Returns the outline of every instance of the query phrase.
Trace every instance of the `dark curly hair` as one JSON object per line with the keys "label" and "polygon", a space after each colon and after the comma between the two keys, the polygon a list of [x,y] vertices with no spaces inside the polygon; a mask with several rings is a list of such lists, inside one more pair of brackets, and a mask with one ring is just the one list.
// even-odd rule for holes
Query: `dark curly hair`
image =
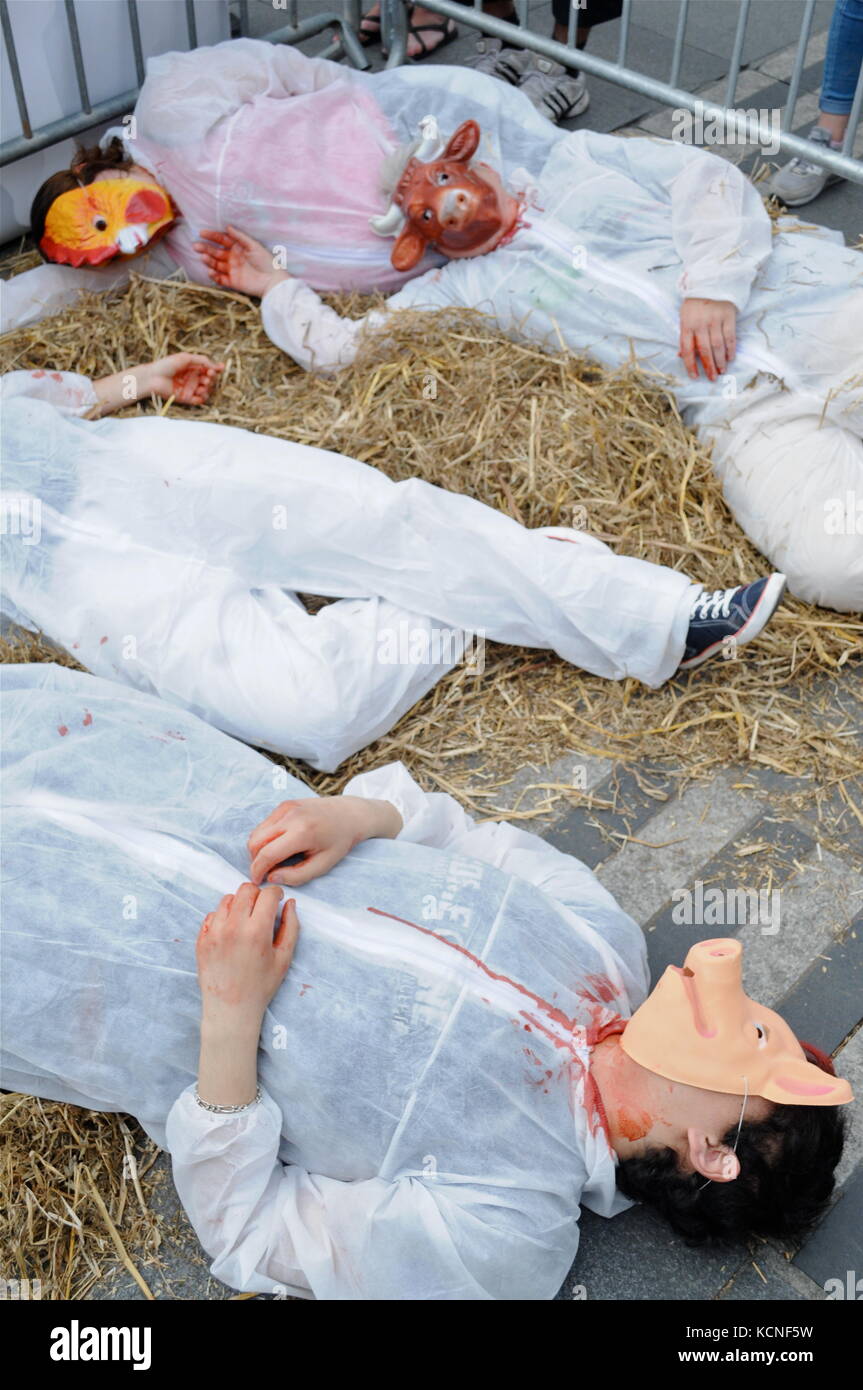
{"label": "dark curly hair", "polygon": [[[677,1152],[669,1147],[652,1150],[641,1156],[621,1160],[617,1169],[617,1184],[624,1196],[653,1206],[689,1244],[729,1243],[755,1236],[799,1239],[816,1224],[827,1208],[834,1186],[834,1171],[842,1153],[846,1124],[841,1106],[776,1106],[764,1120],[743,1125],[736,1148],[741,1171],[734,1181],[706,1183],[702,1174],[682,1171]],[[809,1060],[834,1075],[831,1061],[813,1045],[801,1044]],[[735,1123],[723,1137],[722,1143],[732,1147],[738,1127]]]}
{"label": "dark curly hair", "polygon": [[31,205],[30,220],[31,232],[37,248],[41,250],[41,241],[45,233],[45,222],[52,203],[64,193],[83,185],[88,185],[108,170],[131,169],[134,163],[120,139],[115,137],[103,151],[99,146],[77,149],[68,169],[57,172],[44,181],[38,190]]}

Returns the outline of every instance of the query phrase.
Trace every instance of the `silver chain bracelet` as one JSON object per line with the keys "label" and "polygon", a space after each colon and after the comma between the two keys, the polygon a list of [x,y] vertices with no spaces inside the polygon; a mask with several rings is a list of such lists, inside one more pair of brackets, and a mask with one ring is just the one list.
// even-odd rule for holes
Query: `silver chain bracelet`
{"label": "silver chain bracelet", "polygon": [[207,1102],[200,1097],[196,1087],[194,1091],[194,1097],[198,1105],[210,1113],[223,1114],[233,1114],[242,1112],[250,1109],[262,1100],[262,1087],[258,1083],[254,1099],[247,1103],[235,1105],[220,1105]]}

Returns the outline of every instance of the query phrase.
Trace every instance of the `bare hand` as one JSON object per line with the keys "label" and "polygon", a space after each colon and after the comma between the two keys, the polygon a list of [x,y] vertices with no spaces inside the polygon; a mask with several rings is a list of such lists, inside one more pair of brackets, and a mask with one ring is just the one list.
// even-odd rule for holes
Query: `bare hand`
{"label": "bare hand", "polygon": [[279,281],[289,278],[287,272],[276,265],[274,253],[230,224],[225,231],[202,230],[202,234],[207,240],[194,243],[194,248],[202,258],[213,281],[221,286],[262,298],[266,291]]}
{"label": "bare hand", "polygon": [[290,899],[280,911],[281,892],[273,886],[259,889],[250,883],[243,883],[236,894],[223,897],[217,909],[205,917],[197,939],[196,956],[205,1018],[229,1016],[253,1021],[258,1029],[267,1007],[283,980],[291,963],[299,932],[295,901]]}
{"label": "bare hand", "polygon": [[691,378],[697,379],[699,359],[708,378],[713,382],[734,359],[736,348],[736,307],[732,302],[688,297],[683,302],[680,319],[680,355]]}
{"label": "bare hand", "polygon": [[178,403],[190,405],[202,405],[207,402],[220,374],[224,369],[224,363],[215,363],[206,355],[181,352],[134,369],[131,374],[137,377],[139,399],[154,395],[165,399],[173,396]]}
{"label": "bare hand", "polygon": [[[402,827],[401,817],[392,803],[352,796],[307,797],[282,803],[249,835],[248,846],[251,859],[250,877],[255,883],[265,880],[298,887],[325,873],[348,854],[356,844],[371,837],[394,838]],[[301,854],[303,859],[294,866],[277,868],[285,860]]]}

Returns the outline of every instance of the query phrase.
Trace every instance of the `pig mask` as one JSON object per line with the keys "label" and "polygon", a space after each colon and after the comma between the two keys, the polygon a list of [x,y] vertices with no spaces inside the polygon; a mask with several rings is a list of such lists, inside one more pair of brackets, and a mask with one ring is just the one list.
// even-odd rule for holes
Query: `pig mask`
{"label": "pig mask", "polygon": [[474,120],[467,120],[458,127],[439,156],[426,162],[421,155],[438,141],[436,121],[428,117],[421,124],[423,140],[419,151],[409,160],[393,192],[390,209],[381,217],[371,219],[372,229],[382,236],[397,234],[390,260],[396,270],[403,272],[413,269],[431,245],[451,259],[483,254],[499,242],[515,219],[511,209],[514,202],[491,167],[481,163],[471,166],[470,161],[480,142],[480,128]]}
{"label": "pig mask", "polygon": [[839,1105],[854,1099],[848,1081],[830,1075],[808,1060],[790,1027],[778,1014],[754,1002],[742,990],[742,946],[738,940],[730,938],[703,941],[690,948],[684,967],[669,966],[649,996],[628,1022],[619,1044],[630,1058],[661,1077],[703,1089],[738,1095],[752,1094],[782,1105]]}

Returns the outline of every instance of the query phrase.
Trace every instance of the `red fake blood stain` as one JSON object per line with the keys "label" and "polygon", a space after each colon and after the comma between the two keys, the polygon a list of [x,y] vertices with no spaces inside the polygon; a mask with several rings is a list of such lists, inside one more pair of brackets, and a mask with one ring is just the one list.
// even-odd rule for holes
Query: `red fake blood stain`
{"label": "red fake blood stain", "polygon": [[62,382],[62,375],[57,372],[52,372],[51,375],[52,379],[58,382]]}
{"label": "red fake blood stain", "polygon": [[32,378],[39,379],[46,377],[46,372],[41,369],[39,370],[34,370],[31,374]]}
{"label": "red fake blood stain", "polygon": [[595,1003],[609,1003],[617,997],[617,991],[606,976],[598,975],[587,975],[585,979],[585,987],[579,988],[576,992],[579,996]]}
{"label": "red fake blood stain", "polygon": [[[576,1081],[584,1077],[584,1103],[589,1131],[593,1137],[602,1128],[610,1144],[610,1131],[598,1089],[589,1070],[585,1070],[573,1047],[572,1036],[574,1032],[583,1032],[587,1043],[592,1045],[614,1031],[622,1031],[626,1021],[617,1019],[598,1028],[582,1030],[575,1020],[567,1016],[561,1009],[545,1000],[522,984],[501,973],[491,970],[489,966],[465,947],[452,941],[429,928],[374,907],[366,907],[369,912],[409,926],[468,959],[490,979],[510,986],[534,1006],[530,1012],[527,1008],[520,1011],[520,1017],[550,1040],[555,1047],[567,1051],[569,1055],[562,1069]],[[566,1040],[560,1037],[549,1027],[552,1022],[567,1032]]]}
{"label": "red fake blood stain", "polygon": [[57,730],[60,736],[66,736],[69,732],[68,726],[61,724],[57,726]]}
{"label": "red fake blood stain", "polygon": [[307,991],[313,987],[310,983],[303,983],[299,991],[299,997],[303,997]]}
{"label": "red fake blood stain", "polygon": [[100,645],[104,645],[108,641],[108,637],[107,635],[100,637],[100,641],[99,643]]}
{"label": "red fake blood stain", "polygon": [[633,1142],[643,1138],[648,1134],[653,1125],[653,1119],[648,1112],[631,1110],[621,1107],[616,1113],[616,1121],[617,1129],[621,1136]]}
{"label": "red fake blood stain", "polygon": [[84,713],[84,717],[82,722],[84,727],[88,727],[92,725],[93,721],[93,717],[90,711],[85,709]]}
{"label": "red fake blood stain", "polygon": [[72,645],[72,649],[76,650],[80,648],[80,643],[76,642],[75,641]]}
{"label": "red fake blood stain", "polygon": [[184,735],[178,731],[174,730],[167,730],[166,733],[167,737],[180,741],[187,741]]}

